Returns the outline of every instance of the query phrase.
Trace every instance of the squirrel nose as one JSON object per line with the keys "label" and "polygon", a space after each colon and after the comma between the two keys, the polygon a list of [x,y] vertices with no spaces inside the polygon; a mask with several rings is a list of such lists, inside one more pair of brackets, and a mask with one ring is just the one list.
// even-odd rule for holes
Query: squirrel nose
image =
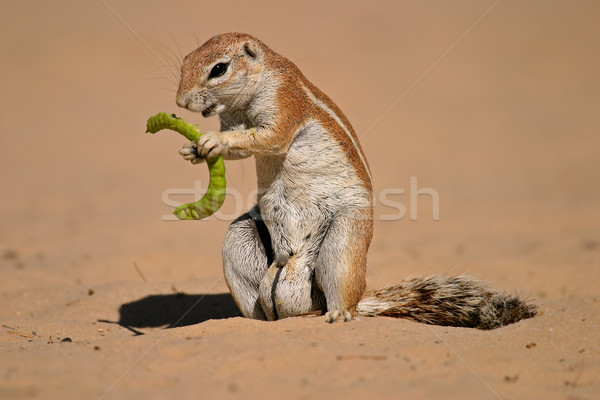
{"label": "squirrel nose", "polygon": [[176,103],[179,107],[186,108],[187,108],[188,105],[190,101],[190,97],[188,94],[178,93],[176,97]]}

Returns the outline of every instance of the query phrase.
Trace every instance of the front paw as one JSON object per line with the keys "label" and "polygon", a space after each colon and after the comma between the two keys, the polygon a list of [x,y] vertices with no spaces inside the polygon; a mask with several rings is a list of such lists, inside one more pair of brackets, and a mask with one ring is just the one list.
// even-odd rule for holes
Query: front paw
{"label": "front paw", "polygon": [[199,156],[198,151],[197,142],[190,141],[183,146],[179,151],[179,154],[183,156],[184,159],[189,161],[193,164],[199,164],[205,160]]}
{"label": "front paw", "polygon": [[210,160],[215,159],[224,152],[224,146],[221,140],[220,135],[216,132],[207,132],[200,137],[197,144],[197,152],[199,157],[204,159],[208,159]]}

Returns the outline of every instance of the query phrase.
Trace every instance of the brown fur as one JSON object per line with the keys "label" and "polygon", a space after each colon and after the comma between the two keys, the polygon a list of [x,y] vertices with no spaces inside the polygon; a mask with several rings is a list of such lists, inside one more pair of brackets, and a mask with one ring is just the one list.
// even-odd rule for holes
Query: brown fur
{"label": "brown fur", "polygon": [[372,316],[378,315],[405,318],[429,324],[492,329],[524,319],[533,317],[537,312],[537,305],[529,304],[515,296],[509,295],[491,290],[484,284],[468,276],[461,276],[447,277],[439,274],[439,276],[421,277],[406,280],[399,284],[382,289],[367,292],[359,304],[357,311],[359,315]]}

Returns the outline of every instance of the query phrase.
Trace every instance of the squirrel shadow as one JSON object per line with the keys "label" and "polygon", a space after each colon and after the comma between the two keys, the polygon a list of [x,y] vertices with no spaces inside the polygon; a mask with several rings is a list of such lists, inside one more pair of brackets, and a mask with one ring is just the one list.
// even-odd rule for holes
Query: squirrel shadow
{"label": "squirrel shadow", "polygon": [[212,319],[222,319],[242,316],[230,293],[214,294],[205,294],[191,295],[183,293],[165,295],[151,295],[132,302],[123,304],[119,310],[120,316],[118,324],[130,330],[138,335],[144,334],[134,328],[164,327],[171,328],[192,325]]}

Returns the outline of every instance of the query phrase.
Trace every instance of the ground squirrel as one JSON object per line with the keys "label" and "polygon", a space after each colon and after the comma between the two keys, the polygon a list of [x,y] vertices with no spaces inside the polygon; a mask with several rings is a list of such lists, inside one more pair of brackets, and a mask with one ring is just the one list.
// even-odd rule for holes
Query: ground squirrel
{"label": "ground squirrel", "polygon": [[221,123],[221,132],[206,132],[198,142],[185,145],[179,153],[194,164],[221,155],[226,159],[239,159],[255,156],[258,181],[257,205],[234,221],[227,230],[222,250],[225,279],[234,299],[244,316],[257,319],[272,320],[313,312],[326,312],[326,321],[332,322],[341,317],[347,321],[358,315],[384,315],[401,317],[434,324],[492,328],[533,316],[537,309],[516,297],[492,291],[468,276],[415,278],[390,287],[365,293],[367,253],[373,233],[373,199],[371,173],[357,136],[344,114],[327,96],[305,78],[295,65],[249,34],[229,33],[215,36],[184,58],[176,101],[179,106],[208,117],[218,115]]}

